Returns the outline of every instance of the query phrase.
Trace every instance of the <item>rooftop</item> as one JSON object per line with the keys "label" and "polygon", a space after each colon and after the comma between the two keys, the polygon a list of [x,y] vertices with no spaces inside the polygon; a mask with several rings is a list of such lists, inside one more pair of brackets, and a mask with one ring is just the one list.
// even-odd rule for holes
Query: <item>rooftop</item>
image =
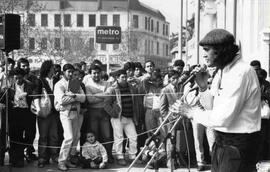
{"label": "rooftop", "polygon": [[[42,3],[43,4],[47,4],[46,6],[48,10],[53,10],[62,9],[71,10],[92,11],[99,11],[97,10],[104,11],[112,11],[119,10],[117,11],[125,10],[123,11],[131,10],[144,12],[148,14],[158,18],[162,20],[165,20],[165,16],[158,10],[151,7],[143,3],[138,0],[37,0],[37,1]],[[22,0],[26,3],[27,5],[27,0]]]}

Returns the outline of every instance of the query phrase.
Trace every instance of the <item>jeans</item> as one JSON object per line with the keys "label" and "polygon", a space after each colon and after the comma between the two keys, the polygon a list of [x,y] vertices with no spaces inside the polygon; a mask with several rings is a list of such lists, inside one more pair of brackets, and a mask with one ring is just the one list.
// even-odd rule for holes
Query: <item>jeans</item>
{"label": "jeans", "polygon": [[204,147],[203,142],[205,133],[206,131],[207,141],[208,139],[209,149],[211,153],[212,151],[212,147],[214,143],[215,139],[214,135],[214,131],[211,129],[206,127],[201,124],[197,123],[194,121],[192,121],[193,132],[196,157],[198,165],[202,165],[205,164],[204,149]]}
{"label": "jeans", "polygon": [[217,131],[215,134],[216,140],[213,147],[212,166],[211,171],[214,172],[252,172],[257,168],[255,168],[257,157],[257,146],[259,142],[259,136],[260,138],[259,132],[249,134],[231,133],[225,133]]}
{"label": "jeans", "polygon": [[103,108],[89,108],[88,111],[88,113],[86,121],[86,132],[92,131],[95,135],[98,141],[102,143],[104,143],[104,142],[107,144],[103,144],[106,150],[109,157],[112,157],[112,143],[107,143],[106,142],[111,142],[113,141],[112,134],[112,129],[109,115],[105,111]]}
{"label": "jeans", "polygon": [[76,155],[77,151],[77,149],[76,149],[78,145],[81,135],[81,127],[83,122],[84,116],[81,114],[79,114],[77,118],[73,120],[77,120],[74,122],[78,124],[76,124],[77,128],[76,126],[76,131],[74,131],[74,138],[73,140],[70,154],[72,155]]}
{"label": "jeans", "polygon": [[114,147],[116,152],[117,158],[118,159],[123,159],[124,157],[122,152],[123,148],[123,140],[124,136],[123,135],[123,130],[129,140],[129,157],[130,159],[134,159],[136,157],[137,149],[137,135],[134,123],[132,119],[133,118],[129,118],[123,117],[121,118],[111,118],[111,123],[113,128],[114,142]]}
{"label": "jeans", "polygon": [[24,148],[27,147],[29,148],[31,146],[25,146],[28,145],[32,145],[33,143],[32,139],[29,139],[32,137],[28,136],[34,133],[30,130],[34,127],[32,125],[36,126],[35,125],[35,120],[33,120],[32,113],[30,115],[29,109],[27,108],[13,108],[15,109],[10,109],[9,114],[10,114],[9,119],[9,125],[10,145],[10,158],[12,163],[15,163],[19,161],[23,161],[24,159]]}
{"label": "jeans", "polygon": [[[65,115],[62,115],[60,112],[60,120],[63,127],[63,131],[64,139],[62,143],[59,155],[58,162],[58,163],[62,163],[67,161],[71,149],[72,143],[74,139],[74,134],[77,130],[77,114],[74,119],[73,117],[72,119]],[[72,111],[69,113],[77,113],[76,111]]]}
{"label": "jeans", "polygon": [[57,114],[56,114],[52,112],[48,117],[44,118],[38,117],[38,122],[39,136],[38,145],[39,143],[38,151],[39,159],[42,160],[48,160],[51,158],[56,158],[58,155],[58,140],[59,138],[57,130],[58,128]]}

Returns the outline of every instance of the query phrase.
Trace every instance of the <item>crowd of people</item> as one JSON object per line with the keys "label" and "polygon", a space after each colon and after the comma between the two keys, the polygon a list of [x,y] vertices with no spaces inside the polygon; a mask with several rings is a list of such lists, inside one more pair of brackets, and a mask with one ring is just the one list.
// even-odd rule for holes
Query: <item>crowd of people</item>
{"label": "crowd of people", "polygon": [[[79,166],[83,168],[109,168],[111,163],[115,162],[120,165],[125,166],[134,159],[150,137],[155,143],[151,144],[140,159],[139,163],[146,163],[151,157],[155,148],[164,140],[177,115],[170,114],[177,113],[188,117],[182,118],[172,134],[177,137],[177,130],[192,130],[186,133],[195,141],[187,144],[195,149],[197,170],[202,172],[207,166],[205,139],[207,135],[210,154],[213,152],[212,162],[214,171],[227,171],[233,165],[239,172],[245,168],[249,171],[245,163],[252,165],[261,160],[270,159],[269,140],[269,119],[270,83],[266,80],[267,72],[262,69],[259,61],[252,61],[249,67],[237,67],[240,58],[238,47],[234,43],[234,37],[225,30],[213,30],[199,43],[207,53],[204,57],[208,63],[207,68],[196,65],[189,67],[181,60],[176,60],[164,75],[151,60],[146,61],[143,65],[139,62],[126,62],[122,68],[107,75],[103,64],[97,59],[88,65],[84,62],[64,65],[54,64],[52,60],[43,61],[38,76],[31,73],[28,58],[21,58],[16,62],[8,57],[7,65],[3,64],[2,69],[7,68],[0,73],[0,105],[1,111],[0,166],[4,165],[7,137],[9,136],[10,147],[8,151],[10,163],[13,167],[24,167],[25,162],[38,161],[38,168],[42,168],[49,163],[56,163],[61,171],[65,171]],[[169,138],[166,143],[159,149],[158,160],[158,165],[173,168],[172,157],[173,144]],[[213,102],[204,97],[204,93],[217,88]],[[259,153],[249,152],[244,154],[250,144],[255,146],[257,142],[259,146]],[[39,134],[37,155],[35,154],[34,141],[36,134],[36,122]],[[167,115],[171,115],[168,121],[157,134],[153,135]],[[230,149],[220,149],[229,144],[236,146],[240,158]],[[184,162],[186,150],[177,150],[181,158],[180,164]],[[230,164],[230,158],[243,159],[243,161]],[[225,163],[220,159],[221,151],[226,152],[230,155],[224,154],[224,161],[229,157]],[[247,146],[243,146],[246,140],[251,143]],[[254,161],[244,159],[247,155]],[[174,107],[180,100],[181,106]],[[183,112],[187,109],[193,113]],[[228,90],[226,84],[231,84]],[[235,157],[231,157],[230,150]],[[260,100],[256,101],[259,95]],[[175,144],[183,144],[179,142]]]}

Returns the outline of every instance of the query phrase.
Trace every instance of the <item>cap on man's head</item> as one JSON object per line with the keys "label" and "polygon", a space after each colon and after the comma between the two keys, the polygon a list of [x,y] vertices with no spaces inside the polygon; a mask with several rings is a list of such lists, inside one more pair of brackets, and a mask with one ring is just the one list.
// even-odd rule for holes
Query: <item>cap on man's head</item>
{"label": "cap on man's head", "polygon": [[254,60],[250,62],[250,65],[256,70],[261,68],[261,64],[260,61],[256,60]]}
{"label": "cap on man's head", "polygon": [[205,36],[199,43],[200,46],[209,45],[229,45],[234,44],[235,40],[234,36],[229,32],[227,30],[221,29],[213,29],[212,31],[208,32]]}
{"label": "cap on man's head", "polygon": [[173,66],[179,66],[184,67],[185,65],[184,61],[180,59],[179,60],[175,60]]}

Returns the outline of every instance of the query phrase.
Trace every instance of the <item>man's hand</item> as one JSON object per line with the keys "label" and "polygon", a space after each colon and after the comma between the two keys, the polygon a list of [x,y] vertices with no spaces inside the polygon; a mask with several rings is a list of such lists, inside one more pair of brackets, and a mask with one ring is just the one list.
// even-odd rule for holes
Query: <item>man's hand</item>
{"label": "man's hand", "polygon": [[194,73],[195,73],[195,80],[197,84],[200,88],[202,90],[203,90],[207,89],[208,85],[208,81],[209,75],[205,70],[204,68],[200,67],[195,67],[195,69],[191,72]]}
{"label": "man's hand", "polygon": [[70,92],[66,92],[65,95],[70,97],[75,98],[76,96],[77,95],[73,93],[69,91]]}
{"label": "man's hand", "polygon": [[192,108],[188,105],[179,100],[178,100],[171,106],[170,111],[172,112],[182,114],[180,115],[184,116],[188,118],[192,118],[193,117],[189,112],[191,109]]}

